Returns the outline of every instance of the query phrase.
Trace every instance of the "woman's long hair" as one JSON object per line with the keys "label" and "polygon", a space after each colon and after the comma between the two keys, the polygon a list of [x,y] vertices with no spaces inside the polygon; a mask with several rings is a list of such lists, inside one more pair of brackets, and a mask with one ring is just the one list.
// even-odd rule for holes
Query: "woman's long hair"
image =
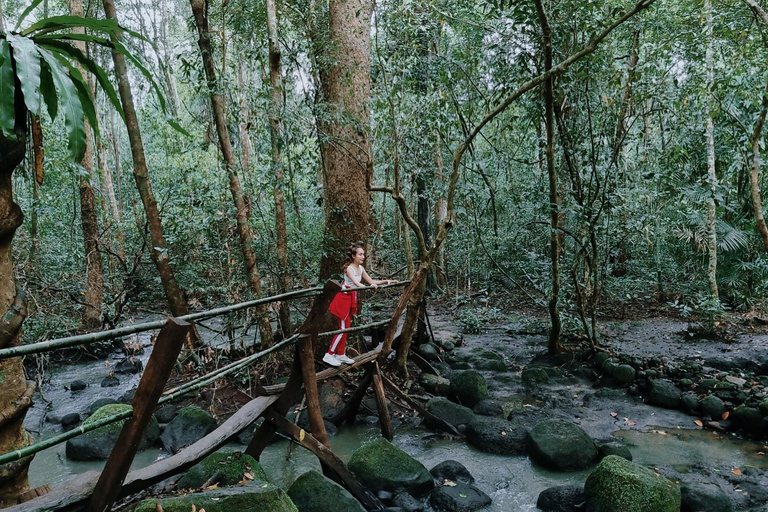
{"label": "woman's long hair", "polygon": [[346,269],[354,260],[356,254],[359,249],[363,249],[362,245],[358,244],[351,244],[346,251],[345,260],[342,271],[346,271]]}

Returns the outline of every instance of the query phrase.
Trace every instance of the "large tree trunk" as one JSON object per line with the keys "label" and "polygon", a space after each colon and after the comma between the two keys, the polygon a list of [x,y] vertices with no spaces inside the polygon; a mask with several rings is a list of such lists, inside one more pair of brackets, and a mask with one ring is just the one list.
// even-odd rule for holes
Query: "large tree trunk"
{"label": "large tree trunk", "polygon": [[[20,345],[20,329],[27,312],[23,289],[15,280],[11,246],[16,229],[22,225],[23,215],[19,206],[13,201],[12,174],[17,165],[24,159],[25,151],[27,114],[19,89],[15,96],[16,114],[15,140],[8,140],[0,132],[0,349]],[[29,445],[31,441],[23,426],[24,417],[31,401],[22,399],[30,386],[25,379],[21,358],[0,359],[0,409],[4,414],[0,419],[0,453],[5,453]],[[32,457],[28,457],[17,462],[0,465],[0,508],[16,504],[19,495],[28,490],[27,470]]]}
{"label": "large tree trunk", "polygon": [[113,175],[109,166],[107,156],[107,149],[101,140],[96,141],[97,153],[97,166],[100,171],[102,179],[103,192],[105,197],[105,204],[106,218],[110,219],[111,230],[114,234],[114,250],[118,257],[125,263],[125,235],[121,223],[121,216],[117,201],[115,190]]}
{"label": "large tree trunk", "polygon": [[[279,293],[285,293],[290,285],[287,281],[289,274],[285,201],[283,189],[284,181],[283,156],[282,149],[284,143],[281,117],[283,112],[283,88],[281,72],[281,54],[278,37],[278,31],[277,10],[275,0],[266,0],[267,22],[269,45],[270,84],[271,82],[270,98],[271,102],[269,116],[272,164],[275,181],[274,192],[276,240],[276,245],[279,267]],[[281,329],[284,337],[290,335],[291,329],[289,302],[283,301],[280,306],[279,315]]]}
{"label": "large tree trunk", "polygon": [[711,297],[715,299],[719,298],[717,279],[717,246],[715,194],[718,183],[716,174],[715,163],[714,134],[714,124],[710,109],[710,96],[714,81],[712,37],[713,25],[713,16],[711,0],[705,0],[706,32],[707,40],[706,45],[706,89],[707,93],[705,100],[707,163],[707,181],[710,189],[707,204],[706,236],[708,257],[707,275]]}
{"label": "large tree trunk", "polygon": [[[182,316],[189,313],[189,309],[181,289],[176,280],[170,261],[162,229],[160,216],[156,200],[151,187],[139,125],[134,105],[128,74],[125,57],[117,51],[113,51],[112,55],[117,79],[119,92],[125,116],[125,120],[133,159],[133,174],[142,203],[144,208],[151,239],[150,255],[157,268],[170,309],[174,316]],[[106,17],[117,22],[114,0],[102,0]],[[111,36],[117,38],[119,33]],[[192,340],[188,344],[191,349]]]}
{"label": "large tree trunk", "polygon": [[[87,172],[88,176],[80,175],[79,186],[82,234],[84,239],[85,261],[85,276],[86,280],[84,299],[85,307],[82,318],[82,329],[91,330],[97,329],[101,326],[102,314],[101,310],[104,286],[101,258],[99,250],[99,233],[96,200],[92,182],[95,178],[93,163],[93,139],[91,129],[87,120],[84,124],[86,148],[81,163]],[[83,5],[82,0],[70,0],[69,7],[71,15],[83,17]],[[74,46],[86,55],[86,46],[84,41],[73,41]],[[75,64],[81,73],[87,77],[88,84],[92,81],[80,64]],[[72,30],[76,33],[85,33],[84,27],[77,27]]]}
{"label": "large tree trunk", "polygon": [[[236,229],[239,236],[250,287],[256,298],[261,296],[261,287],[260,276],[258,271],[256,254],[253,245],[253,238],[249,222],[249,217],[245,200],[236,170],[236,162],[229,135],[224,97],[220,94],[213,57],[204,0],[190,0],[191,6],[199,36],[198,43],[202,58],[210,96],[213,115],[216,128],[229,182],[229,187],[236,210]],[[256,309],[261,341],[263,349],[271,345],[273,336],[266,308],[262,306]]]}
{"label": "large tree trunk", "polygon": [[761,193],[759,182],[760,160],[760,140],[763,126],[765,122],[768,111],[768,84],[767,82],[762,101],[762,109],[754,128],[751,142],[752,150],[752,161],[750,177],[750,192],[752,203],[753,211],[756,221],[758,231],[763,241],[765,249],[768,250],[768,228],[764,217],[762,204]]}
{"label": "large tree trunk", "polygon": [[326,46],[332,54],[326,56],[326,62],[332,63],[326,76],[328,82],[322,87],[326,94],[327,115],[335,121],[323,124],[330,140],[325,155],[326,160],[325,217],[323,253],[320,266],[320,279],[326,279],[341,272],[346,248],[351,243],[366,242],[372,232],[372,220],[370,210],[370,197],[367,187],[370,183],[373,165],[371,153],[369,127],[370,71],[370,24],[372,5],[369,0],[331,0],[329,10],[330,44]]}

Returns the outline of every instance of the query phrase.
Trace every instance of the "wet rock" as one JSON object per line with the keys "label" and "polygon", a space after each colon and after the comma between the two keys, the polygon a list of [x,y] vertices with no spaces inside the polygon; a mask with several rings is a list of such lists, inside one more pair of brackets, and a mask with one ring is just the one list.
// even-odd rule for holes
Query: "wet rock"
{"label": "wet rock", "polygon": [[481,490],[473,485],[461,483],[458,483],[454,486],[441,486],[432,491],[430,495],[430,504],[436,509],[448,512],[470,512],[489,505],[492,501],[490,497]]}
{"label": "wet rock", "polygon": [[114,387],[119,386],[120,382],[118,378],[113,375],[109,375],[103,379],[101,383],[101,387]]}
{"label": "wet rock", "polygon": [[502,372],[508,369],[503,355],[493,351],[481,348],[473,349],[470,357],[475,367],[479,370],[497,371]]}
{"label": "wet rock", "polygon": [[454,370],[464,370],[471,369],[472,365],[469,363],[465,361],[455,361],[450,364],[451,369]]}
{"label": "wet rock", "polygon": [[131,403],[135,395],[137,389],[133,387],[133,389],[128,390],[120,397],[119,402],[122,403]]}
{"label": "wet rock", "polygon": [[155,416],[159,423],[163,424],[168,423],[175,417],[179,408],[176,404],[168,404],[163,406],[155,412]]}
{"label": "wet rock", "polygon": [[601,459],[606,457],[609,455],[615,455],[626,459],[627,460],[632,461],[633,457],[629,449],[623,444],[619,442],[613,441],[611,442],[605,443],[598,446],[598,454]]}
{"label": "wet rock", "polygon": [[237,484],[245,478],[249,480],[267,481],[267,477],[260,465],[253,457],[237,452],[228,453],[217,452],[210,455],[191,468],[187,472],[179,481],[177,485],[177,489],[196,489],[215,477],[213,482],[220,486],[229,486]]}
{"label": "wet rock", "polygon": [[110,398],[100,398],[88,406],[88,416],[94,413],[106,405],[119,403],[118,401]]}
{"label": "wet rock", "polygon": [[176,453],[182,448],[195,442],[211,432],[216,428],[216,421],[207,411],[195,406],[181,408],[175,417],[171,422],[167,424],[163,433],[160,437],[164,449],[171,453]]}
{"label": "wet rock", "polygon": [[759,409],[744,405],[740,405],[731,412],[730,419],[736,427],[741,429],[750,434],[761,434],[761,423],[762,417]]}
{"label": "wet rock", "polygon": [[583,486],[557,486],[546,489],[540,493],[536,504],[539,509],[544,512],[577,512],[583,509],[583,505],[586,500]]}
{"label": "wet rock", "polygon": [[[455,427],[466,424],[475,419],[475,413],[469,408],[452,402],[446,398],[440,396],[430,399],[427,403],[427,410],[442,420],[446,421]],[[425,418],[425,423],[434,428],[439,426],[434,424],[429,418]]]}
{"label": "wet rock", "polygon": [[394,496],[393,493],[387,491],[381,490],[380,490],[376,492],[376,497],[383,503],[391,503],[392,500]]}
{"label": "wet rock", "polygon": [[660,379],[651,381],[650,392],[645,401],[649,404],[671,409],[675,409],[679,408],[682,394],[673,382],[665,379]]}
{"label": "wet rock", "polygon": [[349,469],[363,485],[375,492],[381,490],[394,493],[405,491],[415,496],[420,496],[430,491],[435,486],[432,476],[420,462],[401,450],[385,439],[377,439],[356,450],[352,455],[348,464]]}
{"label": "wet rock", "polygon": [[[67,441],[65,449],[67,458],[71,460],[83,461],[88,460],[107,460],[117,440],[123,425],[128,420],[122,420],[88,432]],[[130,407],[123,404],[110,404],[102,407],[83,423],[85,427],[108,417],[127,411]],[[153,416],[140,445],[140,450],[157,440],[159,433],[159,426]]]}
{"label": "wet rock", "polygon": [[451,352],[456,349],[455,348],[455,344],[453,342],[449,341],[444,341],[441,346],[447,352]]}
{"label": "wet rock", "polygon": [[61,419],[61,424],[64,429],[68,429],[75,426],[81,421],[81,416],[77,413],[70,413],[65,415]]}
{"label": "wet rock", "polygon": [[545,420],[534,427],[530,433],[530,442],[529,453],[532,460],[546,468],[558,471],[582,469],[589,466],[597,457],[597,449],[593,441],[585,431],[576,425],[556,420]]}
{"label": "wet rock", "polygon": [[423,357],[429,361],[435,361],[439,360],[440,356],[440,352],[438,347],[431,343],[424,343],[426,344],[419,345],[415,347],[415,351]]}
{"label": "wet rock", "polygon": [[681,504],[680,488],[673,482],[644,467],[617,456],[608,456],[601,461],[587,480],[585,486],[589,509],[593,512],[613,512],[617,511],[628,512],[679,512]]}
{"label": "wet rock", "polygon": [[455,482],[472,483],[474,482],[474,478],[462,463],[454,460],[447,460],[438,464],[429,471],[435,479],[441,485],[443,481],[447,480]]}
{"label": "wet rock", "polygon": [[407,512],[421,512],[425,509],[422,503],[406,492],[399,493],[393,498],[392,503],[393,505],[402,509]]}
{"label": "wet rock", "polygon": [[364,512],[365,508],[345,489],[340,485],[332,481],[316,471],[311,470],[298,477],[286,492],[300,512]]}
{"label": "wet rock", "polygon": [[630,365],[626,364],[621,364],[613,368],[612,373],[613,378],[620,384],[628,384],[634,381],[636,376],[636,372],[635,368]]}
{"label": "wet rock", "polygon": [[763,399],[759,404],[759,409],[762,416],[768,416],[768,397],[767,399]]}
{"label": "wet rock", "polygon": [[345,405],[343,398],[343,382],[339,379],[332,379],[324,382],[319,387],[318,391],[321,410],[324,418],[330,418],[342,411]]}
{"label": "wet rock", "polygon": [[681,512],[733,512],[733,505],[728,497],[719,486],[714,484],[700,483],[684,483],[681,487]]}
{"label": "wet rock", "polygon": [[446,378],[437,375],[426,373],[422,373],[420,376],[420,382],[423,388],[428,392],[443,395],[449,394],[450,389],[450,381]]}
{"label": "wet rock", "polygon": [[602,369],[602,365],[607,361],[612,357],[610,355],[604,352],[598,352],[594,355],[593,360],[596,367]]}
{"label": "wet rock", "polygon": [[714,420],[719,420],[727,409],[723,401],[719,398],[713,395],[708,395],[701,400],[700,403],[702,414],[709,417]]}
{"label": "wet rock", "polygon": [[545,384],[549,382],[549,376],[544,368],[538,367],[534,367],[532,368],[526,368],[522,371],[521,378],[523,383],[527,385]]}
{"label": "wet rock", "polygon": [[486,379],[477,371],[473,370],[457,371],[453,376],[451,383],[451,393],[456,396],[461,404],[468,407],[472,407],[482,400],[488,398],[488,393]]}
{"label": "wet rock", "polygon": [[700,406],[699,399],[697,395],[692,393],[687,393],[683,395],[682,394],[681,403],[682,410],[690,414],[697,414],[700,410]]}
{"label": "wet rock", "polygon": [[499,401],[490,399],[486,399],[479,402],[473,407],[473,411],[477,414],[485,416],[501,416],[503,413],[503,405]]}
{"label": "wet rock", "polygon": [[700,380],[698,384],[697,389],[700,393],[709,392],[715,389],[717,385],[718,385],[720,381],[716,379],[712,378],[705,378]]}
{"label": "wet rock", "polygon": [[134,512],[155,512],[160,509],[168,512],[198,510],[204,509],[208,512],[223,512],[261,510],[273,512],[298,512],[297,508],[286,493],[281,489],[271,484],[253,481],[242,485],[220,488],[199,493],[192,493],[181,496],[162,499],[155,498],[142,501],[136,508]]}
{"label": "wet rock", "polygon": [[117,363],[114,370],[116,373],[127,374],[136,374],[140,373],[143,369],[143,364],[141,360],[133,357],[129,357],[121,360]]}
{"label": "wet rock", "polygon": [[264,421],[264,417],[258,419],[252,424],[248,427],[239,433],[236,439],[239,444],[243,445],[248,446],[252,440],[255,434],[255,432]]}
{"label": "wet rock", "polygon": [[80,380],[75,380],[70,383],[69,388],[72,391],[79,391],[84,389],[88,386],[87,385],[84,381]]}
{"label": "wet rock", "polygon": [[528,437],[528,430],[501,418],[478,416],[467,426],[465,434],[468,443],[485,452],[506,455],[521,455],[527,452],[529,442]]}

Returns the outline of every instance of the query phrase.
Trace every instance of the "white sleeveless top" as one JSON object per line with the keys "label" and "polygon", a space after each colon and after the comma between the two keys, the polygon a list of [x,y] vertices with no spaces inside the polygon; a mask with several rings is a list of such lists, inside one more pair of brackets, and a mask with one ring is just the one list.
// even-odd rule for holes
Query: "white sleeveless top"
{"label": "white sleeveless top", "polygon": [[[344,275],[344,284],[343,282],[345,288],[355,288],[356,286],[349,276],[345,270]],[[350,266],[352,269],[356,279],[362,283],[362,277],[364,268],[362,265],[358,267],[358,272],[356,272],[354,266]]]}

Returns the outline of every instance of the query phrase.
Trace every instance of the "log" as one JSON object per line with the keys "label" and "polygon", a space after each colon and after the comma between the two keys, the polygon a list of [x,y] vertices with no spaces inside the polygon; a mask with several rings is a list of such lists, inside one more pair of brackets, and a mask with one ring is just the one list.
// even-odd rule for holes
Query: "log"
{"label": "log", "polygon": [[307,410],[311,430],[316,439],[326,446],[329,446],[329,441],[324,422],[320,405],[316,373],[315,370],[313,343],[316,338],[316,333],[300,340],[299,344],[298,355],[300,359],[302,376],[306,396]]}
{"label": "log", "polygon": [[380,423],[383,437],[392,442],[394,435],[391,419],[387,405],[387,401],[382,381],[382,377],[378,365],[378,363],[374,362],[374,371],[372,377],[374,392],[376,399]]}

